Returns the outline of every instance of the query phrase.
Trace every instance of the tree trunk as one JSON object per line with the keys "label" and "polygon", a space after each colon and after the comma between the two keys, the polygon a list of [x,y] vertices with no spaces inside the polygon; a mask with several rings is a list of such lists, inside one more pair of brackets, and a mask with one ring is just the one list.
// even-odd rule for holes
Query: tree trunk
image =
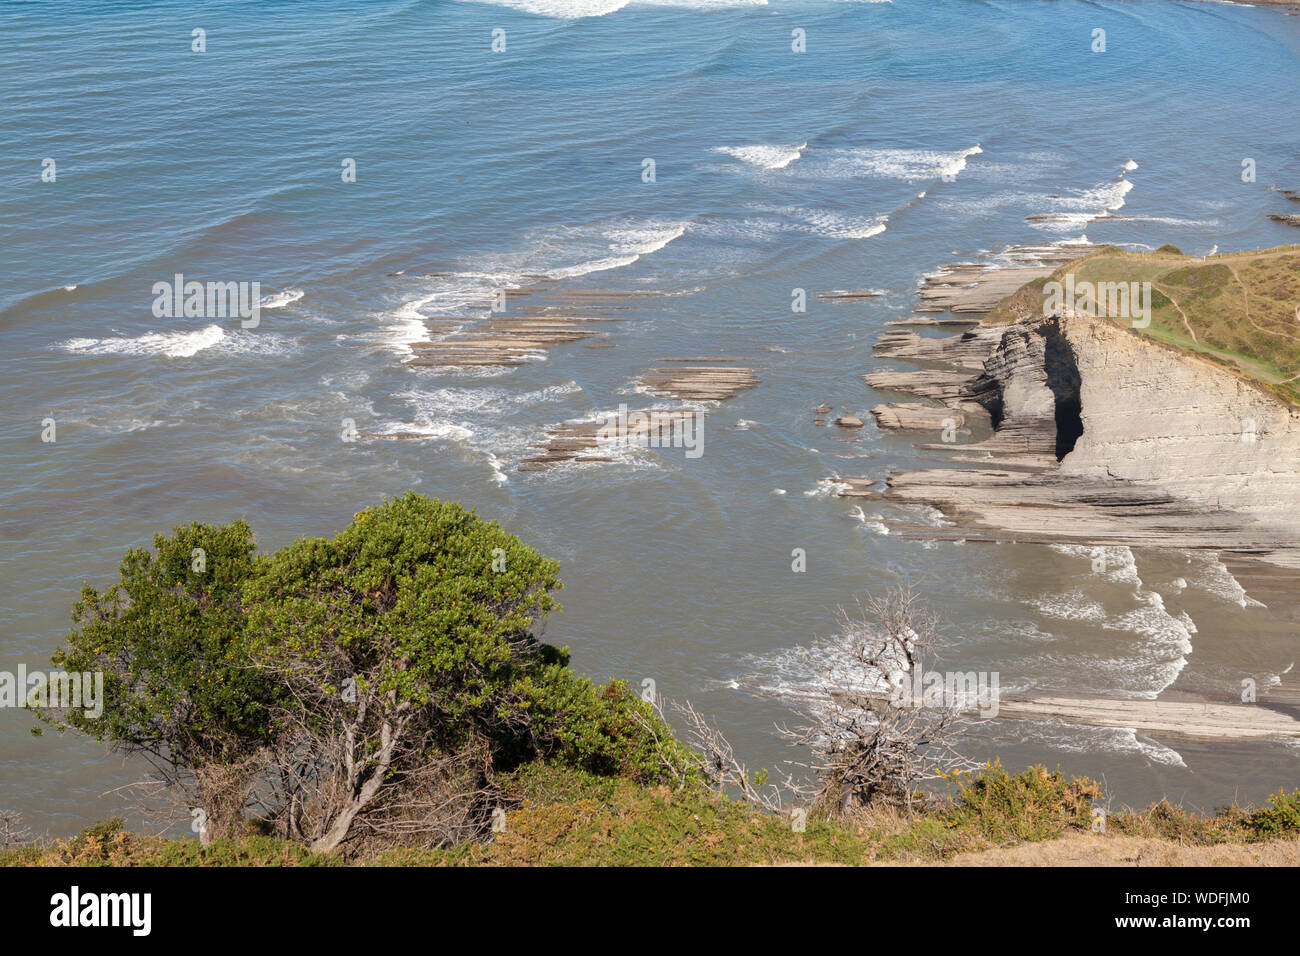
{"label": "tree trunk", "polygon": [[[308,846],[313,853],[332,853],[346,838],[356,815],[368,805],[380,791],[391,763],[394,752],[401,739],[406,720],[398,720],[395,725],[386,723],[381,730],[381,744],[370,772],[323,834]],[[355,765],[349,767],[349,777],[356,773]]]}

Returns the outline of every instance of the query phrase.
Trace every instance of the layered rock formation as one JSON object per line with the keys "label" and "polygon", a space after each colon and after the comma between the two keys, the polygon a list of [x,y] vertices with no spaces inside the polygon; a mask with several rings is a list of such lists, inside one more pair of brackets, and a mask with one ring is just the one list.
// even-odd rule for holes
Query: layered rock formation
{"label": "layered rock formation", "polygon": [[[759,380],[751,367],[711,365],[676,365],[678,366],[653,368],[638,381],[651,395],[674,398],[685,401],[724,401],[758,384]],[[728,358],[703,360],[664,358],[658,361],[667,362],[715,361],[730,362],[735,360]]]}
{"label": "layered rock formation", "polygon": [[[1300,569],[1300,410],[1214,363],[1139,334],[1117,322],[1071,314],[979,329],[946,339],[891,332],[883,339],[880,353],[943,366],[922,371],[868,374],[868,384],[930,398],[960,412],[982,408],[995,428],[991,437],[975,444],[926,446],[953,449],[957,467],[895,473],[888,478],[885,498],[934,505],[956,523],[941,536],[981,539],[1199,548],[1258,558],[1285,569]],[[1237,569],[1261,582],[1276,593],[1276,576],[1250,562]],[[905,415],[877,414],[879,423],[907,427]],[[971,371],[975,349],[986,350],[981,371]]]}

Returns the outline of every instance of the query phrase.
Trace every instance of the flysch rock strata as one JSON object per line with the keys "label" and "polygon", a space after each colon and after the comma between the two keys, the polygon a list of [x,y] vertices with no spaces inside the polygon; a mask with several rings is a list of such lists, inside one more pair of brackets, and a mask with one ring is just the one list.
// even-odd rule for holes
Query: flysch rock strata
{"label": "flysch rock strata", "polygon": [[[686,401],[723,401],[731,398],[743,391],[754,387],[760,382],[752,368],[737,366],[707,365],[683,365],[656,367],[644,374],[638,384],[651,394]],[[678,361],[673,359],[658,359],[662,362]],[[729,361],[726,359],[715,359],[712,361]]]}
{"label": "flysch rock strata", "polygon": [[[582,341],[600,333],[599,323],[619,321],[613,318],[575,315],[541,315],[537,316],[497,316],[487,319],[461,322],[456,330],[448,332],[440,338],[414,343],[410,347],[414,354],[405,363],[414,366],[519,366],[558,344]],[[425,326],[436,332],[446,327],[443,320],[426,320]]]}
{"label": "flysch rock strata", "polygon": [[628,411],[629,426],[626,434],[613,438],[602,437],[602,431],[612,424],[616,416],[612,414],[597,419],[565,422],[550,427],[545,438],[533,447],[540,450],[540,454],[523,459],[519,466],[519,471],[536,471],[567,462],[611,462],[616,459],[609,453],[615,444],[671,447],[674,431],[689,422],[691,428],[699,428],[704,413],[690,409],[674,410],[647,410],[639,412]]}
{"label": "flysch rock strata", "polygon": [[934,406],[915,403],[888,403],[874,406],[870,411],[879,428],[897,430],[938,431],[949,427],[962,428],[966,422],[966,413],[943,406]]}
{"label": "flysch rock strata", "polygon": [[[729,365],[672,364],[654,368],[645,374],[638,383],[653,395],[685,401],[724,401],[760,383],[752,368]],[[546,437],[535,446],[541,453],[523,460],[519,467],[524,471],[544,469],[565,462],[609,462],[614,460],[609,453],[611,440],[601,438],[601,432],[610,418],[563,423],[549,427]],[[674,447],[673,430],[687,427],[698,430],[705,414],[697,408],[628,411],[632,424],[627,435],[618,437],[617,441],[630,445],[640,444],[663,448]],[[666,363],[721,362],[734,361],[726,357],[665,357],[657,360]]]}
{"label": "flysch rock strata", "polygon": [[974,378],[970,372],[958,369],[945,370],[935,369],[925,369],[917,371],[881,371],[863,374],[862,378],[871,388],[883,391],[893,391],[928,398],[958,407],[968,407],[973,411],[979,411],[978,404],[966,390]]}
{"label": "flysch rock strata", "polygon": [[1082,699],[1045,696],[1032,698],[1005,698],[1000,701],[998,716],[1011,719],[1042,719],[1061,720],[1071,724],[1104,727],[1129,728],[1166,737],[1200,740],[1252,740],[1300,736],[1300,720],[1289,714],[1260,705],[1191,701],[1147,700],[1090,698]]}
{"label": "flysch rock strata", "polygon": [[932,316],[913,316],[906,319],[891,320],[886,322],[886,326],[916,326],[939,327],[966,327],[979,324],[980,320],[978,316],[956,316],[936,318]]}
{"label": "flysch rock strata", "polygon": [[1001,254],[998,262],[955,263],[944,266],[937,273],[925,276],[918,291],[921,303],[915,311],[987,314],[1004,298],[1034,279],[1048,275],[1061,264],[1074,258],[1087,249],[1087,243],[1013,246]]}
{"label": "flysch rock strata", "polygon": [[[915,371],[879,371],[863,376],[872,387],[922,397],[935,404],[890,403],[871,409],[880,428],[933,428],[951,417],[983,414],[994,429],[989,439],[974,443],[918,446],[944,453],[949,466],[896,472],[887,477],[883,494],[877,478],[840,478],[842,495],[937,507],[946,517],[942,527],[887,520],[890,533],[926,540],[1159,547],[1213,551],[1250,598],[1300,626],[1300,604],[1295,598],[1300,569],[1300,410],[1199,356],[1164,346],[1119,323],[1071,314],[993,327],[939,339],[890,330],[882,336],[875,354],[929,366]],[[1242,740],[1300,736],[1300,689],[1273,688],[1269,701],[1243,706],[1223,700],[1172,700],[1172,689],[1157,701],[1049,696],[1003,699],[998,716],[1139,729],[1146,733],[1207,740]],[[991,310],[1004,287],[978,281],[984,273],[971,269],[963,276],[971,282],[929,300],[975,314]]]}
{"label": "flysch rock strata", "polygon": [[[1298,621],[1294,570],[1300,563],[1300,412],[1203,358],[1163,347],[1128,328],[1083,316],[1068,316],[998,327],[977,326],[964,334],[936,339],[893,328],[880,337],[875,354],[928,367],[872,372],[863,377],[872,388],[925,398],[935,404],[887,403],[872,409],[879,427],[931,429],[955,412],[968,424],[982,414],[994,433],[982,442],[920,445],[946,454],[954,467],[891,474],[884,497],[937,506],[955,523],[947,528],[890,526],[898,533],[958,540],[1014,540],[1215,549],[1244,587],[1272,595]],[[1087,250],[1080,244],[1009,249],[1000,258],[1006,269],[971,262],[948,267],[921,283],[923,309],[981,316],[1019,286]],[[872,487],[872,479],[859,479],[844,494]],[[925,326],[925,320],[894,323]]]}
{"label": "flysch rock strata", "polygon": [[938,338],[925,336],[906,330],[890,329],[883,332],[873,347],[873,353],[881,357],[901,359],[917,362],[930,361],[977,371],[982,370],[985,362],[1000,338],[1003,330],[992,326],[980,326],[959,335]]}
{"label": "flysch rock strata", "polygon": [[940,276],[926,276],[919,293],[922,303],[916,308],[921,311],[987,314],[1000,301],[1028,282],[1051,273],[1055,266],[1028,266],[991,269],[979,264],[953,264]]}
{"label": "flysch rock strata", "polygon": [[[1300,411],[1204,358],[1163,346],[1120,324],[1081,315],[1066,315],[997,327],[981,372],[969,369],[969,339],[890,340],[889,349],[932,363],[962,363],[914,372],[878,372],[864,376],[872,387],[918,395],[963,413],[981,407],[995,428],[987,440],[967,445],[922,445],[955,453],[953,468],[896,472],[887,478],[886,500],[932,505],[954,523],[937,536],[932,528],[894,529],[915,537],[1205,549],[1236,556],[1239,582],[1250,592],[1255,585],[1280,594],[1276,568],[1287,568],[1294,596],[1294,569],[1300,569]],[[1291,596],[1287,613],[1300,620]]]}
{"label": "flysch rock strata", "polygon": [[847,486],[839,492],[839,497],[852,497],[878,499],[883,497],[883,493],[873,487],[877,483],[874,479],[864,478],[845,478],[835,477],[829,480]]}
{"label": "flysch rock strata", "polygon": [[831,290],[827,292],[817,294],[817,299],[828,300],[844,300],[851,301],[879,297],[883,295],[883,291],[866,289],[852,289],[848,290]]}
{"label": "flysch rock strata", "polygon": [[[612,348],[603,325],[622,321],[606,313],[628,310],[627,300],[664,294],[649,290],[557,289],[547,277],[538,275],[537,284],[503,289],[507,309],[495,313],[491,297],[485,297],[480,307],[488,314],[481,318],[426,318],[422,321],[431,338],[410,345],[412,354],[404,363],[416,367],[513,367],[532,361],[558,345],[596,339],[586,345],[593,348]],[[528,302],[517,304],[517,300],[527,298]]]}

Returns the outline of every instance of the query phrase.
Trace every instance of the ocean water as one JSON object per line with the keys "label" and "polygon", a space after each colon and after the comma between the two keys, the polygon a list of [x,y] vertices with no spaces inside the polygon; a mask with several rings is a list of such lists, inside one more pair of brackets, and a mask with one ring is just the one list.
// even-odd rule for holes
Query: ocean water
{"label": "ocean water", "polygon": [[[1088,240],[1207,253],[1295,242],[1296,232],[1265,218],[1288,205],[1273,188],[1300,188],[1300,19],[1279,10],[1207,2],[706,0],[414,0],[353,4],[304,2],[0,5],[0,474],[0,670],[46,666],[82,581],[110,584],[123,551],[182,521],[249,519],[265,548],[339,529],[365,504],[410,488],[477,507],[564,564],[564,610],[545,629],[593,678],[621,677],[712,714],[752,767],[792,757],[773,730],[814,680],[794,648],[812,645],[831,668],[843,650],[836,609],[905,582],[946,619],[951,666],[1000,672],[1003,691],[1231,694],[1246,675],[1266,686],[1300,654],[1276,612],[1254,604],[1213,556],[1114,549],[1101,575],[1078,549],[922,542],[885,534],[887,518],[938,523],[936,513],[834,498],[835,480],[937,461],[903,436],[816,427],[812,410],[823,402],[861,414],[883,398],[861,382],[883,323],[910,315],[919,279],[948,262],[991,258],[1012,245]],[[1170,797],[1197,806],[1259,798],[1300,775],[1300,750],[1277,742],[1212,747],[1123,731],[1001,721],[982,727],[973,752],[1103,776],[1120,804]],[[517,469],[549,424],[652,402],[634,384],[662,356],[746,357],[762,384],[706,412],[702,457],[662,448],[534,473]],[[484,318],[498,287],[656,292],[609,302],[606,348],[560,345],[518,368],[443,372],[404,365],[428,319]],[[59,835],[121,810],[113,791],[144,771],[82,738],[32,735],[28,712],[0,710],[0,805]],[[233,318],[155,318],[153,285],[179,273],[192,280],[261,282],[261,325],[245,329]],[[818,291],[877,288],[878,298],[834,303]],[[791,312],[792,289],[807,290],[808,311]],[[791,572],[794,548],[807,551],[807,572]],[[347,419],[362,439],[340,440]],[[58,441],[40,440],[49,417]]]}

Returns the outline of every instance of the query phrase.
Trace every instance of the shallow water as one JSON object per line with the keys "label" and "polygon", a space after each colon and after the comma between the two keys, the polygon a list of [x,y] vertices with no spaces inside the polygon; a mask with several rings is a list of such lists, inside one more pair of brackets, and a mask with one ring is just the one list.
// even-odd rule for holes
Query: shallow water
{"label": "shallow water", "polygon": [[[0,669],[43,666],[63,635],[80,582],[109,583],[122,551],[181,521],[249,519],[265,548],[341,528],[365,503],[409,488],[470,504],[564,563],[564,610],[546,629],[591,676],[645,681],[714,715],[751,766],[789,757],[773,730],[808,679],[791,648],[815,642],[834,661],[837,607],[906,581],[946,618],[952,665],[1001,673],[1002,689],[1153,695],[1169,687],[1215,694],[1281,673],[1296,657],[1296,635],[1244,597],[1212,558],[1116,549],[1103,575],[1071,549],[917,542],[882,533],[882,517],[936,522],[934,514],[833,498],[828,476],[872,476],[936,459],[897,435],[816,428],[811,409],[824,402],[862,412],[882,399],[860,381],[883,323],[909,314],[922,274],[1028,242],[1175,243],[1192,254],[1283,244],[1297,234],[1264,218],[1287,205],[1269,187],[1300,188],[1300,144],[1291,107],[1300,92],[1300,20],[1275,10],[1157,0],[1130,3],[774,0],[770,3],[500,2],[150,4],[147,10],[6,5],[0,13],[0,145],[5,256],[0,276],[2,509]],[[1116,731],[1004,722],[984,727],[976,750],[1103,776],[1120,803],[1171,797],[1199,806],[1260,797],[1297,778],[1300,753],[1280,743],[1210,747]],[[517,471],[548,424],[649,401],[632,383],[661,356],[747,356],[763,382],[707,414],[703,457],[644,450],[613,464]],[[563,345],[519,369],[448,375],[403,366],[423,317],[482,317],[500,284],[668,292],[618,302],[608,350]],[[141,773],[84,739],[29,736],[30,714],[0,710],[0,804],[21,811],[37,829],[63,834],[119,808],[108,791]],[[173,277],[260,282],[268,301],[256,330],[229,319],[155,319],[151,286]],[[365,434],[417,430],[423,441],[339,441],[344,418]],[[837,288],[879,288],[881,297],[837,304],[814,294]],[[792,289],[808,291],[808,312],[791,314]],[[791,573],[791,549],[807,550],[807,573]],[[190,52],[192,29],[207,30],[207,52]],[[45,417],[58,422],[57,443],[40,442]],[[42,158],[56,160],[57,181],[40,181]],[[1242,159],[1255,160],[1257,182],[1241,182]],[[1095,28],[1106,30],[1107,52],[1090,52]],[[807,53],[790,51],[794,29],[806,31]],[[357,182],[340,179],[343,159],[356,160]],[[642,182],[643,159],[655,159],[656,182]],[[506,52],[490,51],[496,28],[505,29]]]}

